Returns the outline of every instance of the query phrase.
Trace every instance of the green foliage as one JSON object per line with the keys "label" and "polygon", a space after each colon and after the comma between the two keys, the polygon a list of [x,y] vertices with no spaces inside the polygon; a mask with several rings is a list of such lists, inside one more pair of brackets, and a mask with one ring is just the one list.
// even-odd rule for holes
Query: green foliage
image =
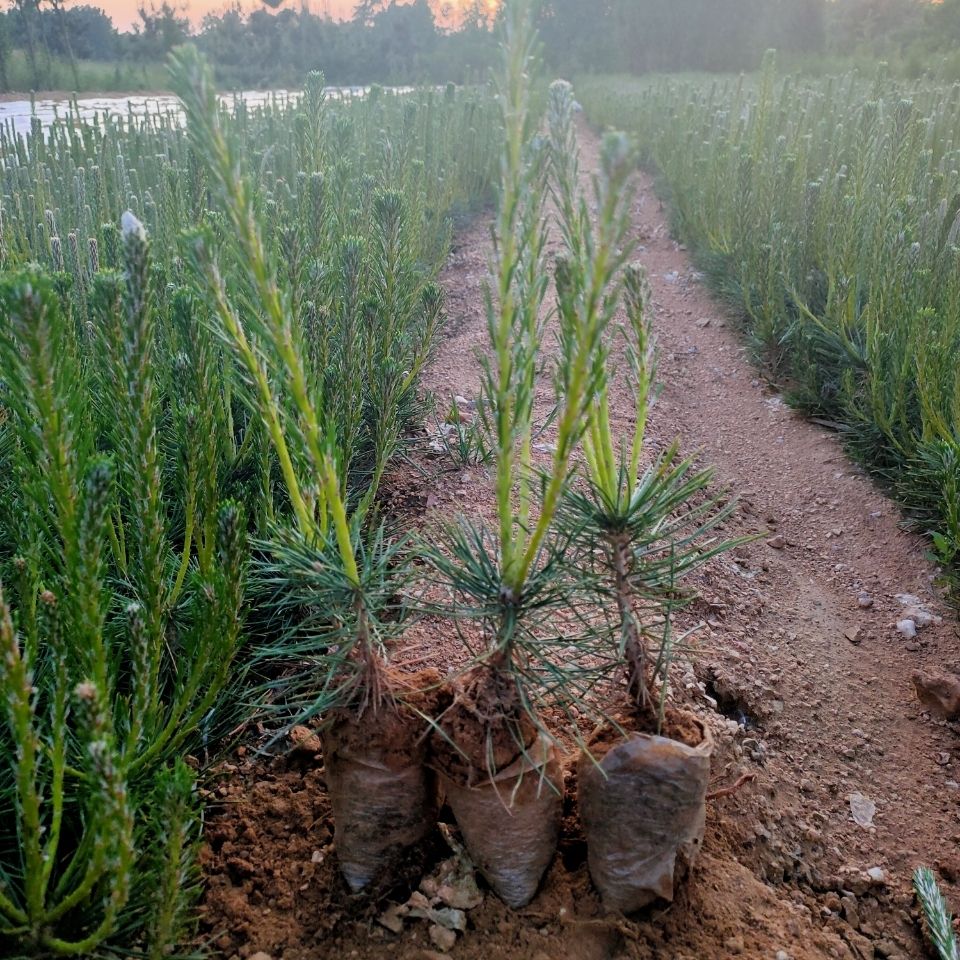
{"label": "green foliage", "polygon": [[918,868],[913,875],[914,890],[923,909],[926,933],[940,960],[958,960],[960,954],[949,907],[937,885],[932,872],[929,868]]}
{"label": "green foliage", "polygon": [[388,3],[358,11],[352,20],[334,19],[304,7],[275,11],[260,7],[245,11],[235,5],[205,14],[201,22],[192,24],[176,4],[153,2],[140,4],[133,29],[118,29],[104,12],[91,5],[65,7],[19,0],[7,11],[0,11],[0,91],[63,90],[85,92],[163,90],[169,86],[163,62],[172,49],[192,39],[212,66],[218,84],[224,89],[299,88],[308,72],[322,68],[332,83],[339,85],[457,83],[483,81],[496,59],[496,43],[490,15],[477,9],[461,11],[454,21],[443,16],[440,2]]}
{"label": "green foliage", "polygon": [[635,74],[695,70],[727,72],[756,69],[764,50],[772,46],[780,50],[805,54],[823,51],[826,19],[834,4],[821,0],[595,0],[589,4],[578,0],[544,0],[540,6],[539,25],[550,67],[567,75],[619,71]]}
{"label": "green foliage", "polygon": [[957,218],[960,177],[956,143],[960,120],[956,91],[928,83],[897,84],[881,68],[872,84],[853,76],[823,81],[777,80],[772,55],[756,82],[661,82],[623,85],[604,80],[586,81],[580,93],[593,122],[634,128],[669,192],[677,231],[695,246],[704,268],[743,313],[745,330],[757,353],[803,409],[841,423],[849,449],[889,485],[921,528],[935,534],[937,557],[955,577],[960,535],[960,503],[957,496],[960,396],[956,371],[960,339],[960,280]]}
{"label": "green foliage", "polygon": [[646,310],[649,292],[643,270],[628,263],[635,247],[628,237],[633,191],[612,171],[630,159],[621,135],[608,135],[602,145],[601,174],[595,185],[598,215],[595,229],[586,199],[578,193],[579,153],[574,122],[572,87],[559,81],[551,87],[548,111],[551,156],[565,248],[556,279],[563,341],[578,339],[569,317],[583,311],[600,311],[608,329],[620,309],[627,316],[620,332],[634,399],[634,432],[628,445],[617,436],[610,419],[609,394],[613,373],[610,346],[595,353],[594,386],[583,439],[586,485],[566,487],[559,520],[570,540],[568,562],[575,565],[606,620],[593,632],[611,665],[625,665],[628,693],[639,712],[662,719],[668,671],[676,645],[670,629],[672,612],[685,599],[678,582],[687,573],[732,543],[711,544],[704,536],[730,513],[732,507],[720,509],[718,499],[702,495],[711,483],[712,471],[695,469],[692,461],[681,461],[677,443],[647,468],[642,468],[645,433],[655,376],[655,355],[652,332]]}
{"label": "green foliage", "polygon": [[[374,194],[370,224],[373,240],[369,253],[364,238],[348,235],[338,244],[334,307],[341,319],[324,332],[316,322],[297,323],[299,288],[281,283],[266,248],[235,142],[220,125],[211,73],[193,48],[184,48],[173,59],[173,78],[185,106],[190,140],[210,171],[234,242],[221,241],[215,253],[201,237],[194,242],[195,267],[222,340],[232,349],[250,387],[246,403],[267,428],[293,514],[294,530],[272,525],[256,564],[259,592],[280,635],[260,648],[256,661],[282,673],[266,686],[300,722],[336,707],[380,710],[391,696],[386,676],[387,640],[401,633],[407,613],[398,598],[411,573],[401,547],[387,538],[382,526],[367,535],[383,472],[396,451],[405,422],[416,403],[416,385],[441,319],[442,296],[409,255],[405,197],[393,190]],[[351,503],[351,470],[364,454],[372,461],[362,472],[362,496]],[[324,106],[319,81],[311,93],[317,114]],[[292,661],[297,666],[291,675],[281,671]],[[312,321],[313,306],[299,316]],[[368,434],[369,453],[359,443]]]}
{"label": "green foliage", "polygon": [[504,28],[503,67],[498,93],[505,134],[501,162],[500,196],[494,231],[493,278],[485,292],[487,325],[492,355],[483,359],[482,406],[489,428],[491,453],[494,459],[497,530],[490,531],[464,518],[448,532],[448,550],[426,550],[436,570],[452,589],[456,615],[480,618],[484,629],[484,648],[476,652],[479,659],[490,659],[496,669],[515,674],[519,687],[532,679],[533,664],[547,661],[528,620],[532,611],[542,612],[563,602],[553,576],[556,559],[549,535],[558,496],[568,475],[571,451],[578,437],[584,391],[583,375],[589,364],[586,352],[579,358],[578,383],[565,401],[564,433],[558,444],[549,500],[545,495],[538,520],[532,524],[533,480],[534,393],[543,329],[543,309],[550,280],[545,261],[547,229],[545,211],[548,165],[543,143],[532,135],[531,76],[535,66],[535,37],[527,3],[508,4]]}
{"label": "green foliage", "polygon": [[[435,275],[447,251],[451,215],[483,200],[489,192],[500,129],[484,91],[372,95],[363,101],[325,102],[322,77],[312,75],[299,102],[276,97],[261,108],[219,105],[200,61],[184,52],[180,73],[189,129],[178,112],[54,124],[23,137],[0,131],[0,261],[0,658],[0,953],[43,957],[135,949],[158,959],[189,938],[197,889],[195,861],[200,815],[189,758],[222,729],[229,700],[251,701],[250,690],[225,690],[240,681],[236,654],[246,643],[257,666],[312,662],[314,669],[275,702],[282,707],[379,702],[378,674],[367,669],[403,624],[406,550],[383,533],[376,491],[406,429],[421,418],[416,386],[444,315]],[[256,538],[256,563],[249,576],[249,536]]]}
{"label": "green foliage", "polygon": [[[491,288],[486,299],[491,356],[485,363],[481,409],[495,463],[498,528],[492,531],[465,519],[450,531],[446,553],[432,553],[432,563],[452,590],[454,617],[481,620],[481,644],[467,640],[474,662],[488,668],[498,689],[512,691],[503,704],[504,716],[512,721],[519,712],[538,725],[538,709],[548,702],[576,702],[585,710],[590,685],[616,660],[606,623],[598,627],[591,609],[597,600],[598,577],[588,556],[602,539],[575,512],[585,501],[572,492],[576,453],[583,448],[591,465],[613,453],[596,447],[603,428],[612,444],[607,407],[609,337],[618,310],[625,304],[641,339],[649,335],[640,318],[642,294],[637,276],[626,269],[632,249],[629,233],[633,155],[626,137],[612,134],[603,140],[600,169],[588,195],[580,181],[572,87],[561,80],[551,85],[547,105],[548,138],[530,138],[529,78],[533,62],[532,37],[522,3],[507,7],[504,84],[500,94],[506,132]],[[534,391],[541,363],[548,288],[546,260],[547,198],[552,198],[565,249],[554,270],[559,353],[552,370],[555,409],[553,453],[549,465],[539,470],[533,458]],[[681,527],[668,525],[667,514],[692,494],[684,479],[690,465],[658,472],[659,490],[639,489],[638,466],[651,372],[646,341],[635,344],[631,353],[635,374],[645,378],[632,461],[633,479],[629,494],[638,528],[646,524],[650,541],[671,536]]]}
{"label": "green foliage", "polygon": [[[138,224],[129,228],[123,242],[124,279],[103,277],[112,294],[99,300],[92,332],[81,337],[53,282],[35,270],[13,272],[0,288],[0,364],[3,369],[5,465],[17,482],[9,489],[3,540],[5,592],[0,602],[0,641],[3,645],[0,806],[5,812],[0,829],[0,938],[45,954],[89,954],[137,915],[145,917],[147,949],[158,956],[181,930],[191,887],[166,881],[165,871],[183,872],[193,853],[193,775],[175,759],[224,689],[239,641],[245,533],[241,510],[231,502],[216,506],[213,562],[197,566],[175,596],[179,538],[172,534],[157,441],[156,373],[146,238]],[[135,883],[140,869],[152,860],[167,895],[158,903],[155,889]],[[96,363],[112,381],[94,410],[89,402],[99,380]]]}

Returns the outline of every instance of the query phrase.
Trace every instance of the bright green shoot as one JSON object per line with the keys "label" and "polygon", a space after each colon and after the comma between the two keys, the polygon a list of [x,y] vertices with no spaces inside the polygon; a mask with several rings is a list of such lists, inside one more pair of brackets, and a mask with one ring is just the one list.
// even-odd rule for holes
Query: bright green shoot
{"label": "bright green shoot", "polygon": [[[495,535],[464,520],[452,531],[449,552],[429,551],[433,563],[452,587],[457,620],[469,615],[483,621],[483,643],[472,651],[475,662],[489,666],[493,683],[514,691],[504,713],[520,710],[537,722],[535,702],[582,697],[597,670],[583,647],[572,653],[569,633],[559,637],[552,622],[555,613],[585,621],[563,560],[565,542],[556,525],[578,451],[603,382],[606,359],[605,335],[615,315],[622,286],[620,276],[630,248],[627,239],[630,197],[631,153],[624,137],[610,136],[604,142],[601,170],[593,182],[597,227],[576,173],[576,157],[563,152],[572,142],[573,97],[568,85],[555,85],[550,107],[550,138],[536,136],[530,107],[535,41],[528,3],[520,1],[505,7],[504,78],[499,92],[504,129],[500,203],[494,234],[493,281],[486,300],[491,356],[485,363],[481,407],[495,457],[497,524]],[[553,369],[553,452],[543,469],[534,462],[535,404],[547,321],[557,322],[559,350]],[[556,264],[556,310],[545,308],[551,271],[545,259],[551,195],[561,213],[557,222],[575,252]]]}
{"label": "bright green shoot", "polygon": [[565,360],[576,357],[580,345],[610,329],[619,310],[627,316],[622,328],[634,414],[634,430],[627,443],[613,429],[610,407],[612,377],[610,353],[602,343],[593,347],[583,448],[586,467],[587,492],[565,486],[562,524],[579,550],[581,581],[589,587],[602,610],[612,602],[611,621],[617,644],[615,663],[625,664],[630,697],[642,711],[663,717],[664,699],[655,695],[658,679],[661,689],[676,648],[670,614],[682,598],[677,589],[678,578],[731,544],[703,544],[700,538],[729,514],[713,498],[695,506],[690,502],[710,484],[711,472],[694,470],[692,461],[680,461],[676,444],[651,466],[643,467],[645,435],[656,371],[654,343],[648,315],[649,290],[642,268],[626,264],[633,250],[628,235],[631,193],[628,187],[630,153],[622,136],[610,135],[603,141],[601,174],[595,181],[596,225],[577,187],[579,167],[571,88],[558,82],[550,90],[549,111],[554,196],[561,215],[566,251],[556,275]]}
{"label": "bright green shoot", "polygon": [[[614,136],[605,141],[602,171],[595,184],[595,198],[599,208],[597,233],[583,243],[575,270],[583,282],[574,293],[562,277],[564,264],[557,268],[561,357],[556,375],[557,409],[555,451],[544,481],[538,514],[532,523],[532,475],[533,397],[542,330],[542,311],[546,290],[544,203],[548,192],[544,173],[557,168],[558,160],[539,140],[529,138],[529,79],[533,64],[534,36],[526,4],[518,3],[508,6],[505,62],[507,79],[501,95],[506,133],[503,166],[503,184],[496,240],[497,311],[489,301],[491,335],[497,368],[489,375],[487,395],[493,408],[497,440],[497,495],[500,526],[503,587],[509,596],[519,598],[548,538],[596,390],[603,364],[603,335],[613,315],[617,284],[616,275],[623,262],[630,195],[626,185],[632,168],[625,139]],[[580,215],[589,220],[588,205],[577,183],[564,182],[562,188]],[[568,94],[567,113],[572,113],[572,95]],[[576,229],[587,229],[582,219]]]}
{"label": "bright green shoot", "polygon": [[534,391],[537,358],[542,335],[542,309],[547,290],[547,273],[544,262],[546,231],[544,216],[544,164],[530,138],[530,78],[534,71],[536,39],[528,3],[518,1],[507,5],[504,44],[504,73],[498,89],[504,129],[499,210],[494,233],[495,251],[493,267],[495,290],[487,290],[486,309],[494,362],[486,367],[485,392],[492,411],[496,442],[496,490],[503,589],[515,598],[521,594],[532,560],[542,542],[542,532],[531,538],[528,531],[532,503],[530,484],[531,477]]}
{"label": "bright green shoot", "polygon": [[630,265],[625,274],[625,307],[628,321],[626,345],[632,379],[634,403],[634,431],[624,474],[625,456],[611,427],[609,403],[609,383],[605,380],[600,390],[599,402],[593,409],[584,448],[591,483],[609,504],[616,504],[621,498],[632,499],[639,484],[646,429],[656,366],[653,338],[646,312],[649,290],[642,268]]}
{"label": "bright green shoot", "polygon": [[[350,581],[358,586],[360,582],[346,505],[345,479],[330,429],[324,429],[322,416],[311,390],[291,306],[282,293],[265,248],[247,180],[240,172],[240,162],[231,138],[223,126],[210,70],[193,47],[186,47],[171,56],[172,78],[186,110],[190,138],[207,163],[236,237],[239,255],[232,265],[242,265],[253,296],[251,309],[242,313],[231,298],[216,261],[201,249],[199,255],[212,305],[255,390],[259,412],[267,423],[300,533],[309,543],[324,538],[332,522],[343,567]],[[287,404],[275,387],[283,383],[293,404]],[[309,469],[307,475],[297,467],[298,453]],[[302,450],[291,450],[291,440],[300,442]],[[248,336],[248,325],[255,338]]]}

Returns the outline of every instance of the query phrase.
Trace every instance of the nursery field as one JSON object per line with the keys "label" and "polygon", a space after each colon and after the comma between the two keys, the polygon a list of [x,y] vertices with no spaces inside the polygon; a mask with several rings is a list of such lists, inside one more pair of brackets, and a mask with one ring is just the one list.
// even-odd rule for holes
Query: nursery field
{"label": "nursery field", "polygon": [[520,2],[507,6],[502,63],[490,85],[328,99],[316,74],[299,97],[222,103],[199,54],[183,47],[170,60],[177,110],[0,128],[0,958],[143,957],[579,960],[611,958],[951,958],[950,902],[960,893],[956,612],[944,599],[960,541],[957,422],[955,93],[849,79],[802,87],[775,81],[772,66],[755,85],[535,81],[536,39]]}
{"label": "nursery field", "polygon": [[693,248],[699,266],[734,308],[759,360],[794,404],[838,430],[848,450],[899,499],[918,528],[930,533],[936,560],[954,580],[960,547],[957,354],[960,343],[960,270],[960,104],[957,87],[922,81],[907,84],[890,79],[881,64],[871,79],[856,74],[819,81],[777,77],[772,51],[760,76],[746,80],[585,80],[578,91],[593,122],[635,132],[670,204],[673,229]]}

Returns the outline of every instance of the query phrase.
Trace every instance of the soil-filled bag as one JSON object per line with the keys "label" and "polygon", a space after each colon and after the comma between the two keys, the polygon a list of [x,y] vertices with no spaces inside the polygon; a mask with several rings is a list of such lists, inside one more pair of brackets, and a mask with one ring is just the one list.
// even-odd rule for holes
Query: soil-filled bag
{"label": "soil-filled bag", "polygon": [[707,729],[691,716],[685,715],[686,724],[694,723],[701,734],[696,746],[663,736],[634,733],[611,744],[598,743],[590,747],[591,756],[581,756],[578,773],[578,793],[580,813],[588,847],[589,871],[606,907],[626,913],[636,911],[659,899],[673,901],[674,887],[694,861],[702,843],[705,825],[705,804],[713,743]]}
{"label": "soil-filled bag", "polygon": [[442,774],[441,782],[471,857],[492,888],[507,905],[515,909],[526,905],[533,899],[557,849],[562,811],[563,776],[555,747],[541,734],[523,755],[493,776],[471,785]]}
{"label": "soil-filled bag", "polygon": [[401,866],[408,866],[436,823],[437,807],[436,777],[425,764],[427,747],[423,721],[402,712],[366,713],[361,720],[349,715],[338,715],[322,734],[326,778],[334,817],[334,841],[340,869],[351,890],[356,892],[393,883]]}

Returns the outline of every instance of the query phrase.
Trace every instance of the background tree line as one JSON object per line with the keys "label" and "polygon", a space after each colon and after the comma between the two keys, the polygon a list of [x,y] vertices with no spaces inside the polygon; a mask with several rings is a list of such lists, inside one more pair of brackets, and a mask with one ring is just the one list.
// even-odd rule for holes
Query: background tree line
{"label": "background tree line", "polygon": [[[263,0],[268,6],[245,13],[237,3],[194,24],[168,0],[141,5],[135,27],[121,33],[100,9],[88,4],[66,6],[67,0],[13,0],[0,18],[0,87],[4,90],[51,89],[140,89],[164,84],[163,62],[170,49],[192,37],[213,63],[223,86],[298,86],[308,71],[321,68],[331,84],[461,82],[485,76],[496,55],[496,23],[484,15],[480,0],[451,27],[447,0],[360,0],[352,19],[338,22],[311,12],[305,2],[300,8],[284,6],[296,0]],[[960,0],[678,0],[543,0],[539,17],[544,54],[554,74],[569,76],[584,72],[735,71],[755,69],[766,49],[774,46],[792,67],[856,58],[887,58],[899,72],[917,74],[948,59],[950,69],[960,77]]]}

